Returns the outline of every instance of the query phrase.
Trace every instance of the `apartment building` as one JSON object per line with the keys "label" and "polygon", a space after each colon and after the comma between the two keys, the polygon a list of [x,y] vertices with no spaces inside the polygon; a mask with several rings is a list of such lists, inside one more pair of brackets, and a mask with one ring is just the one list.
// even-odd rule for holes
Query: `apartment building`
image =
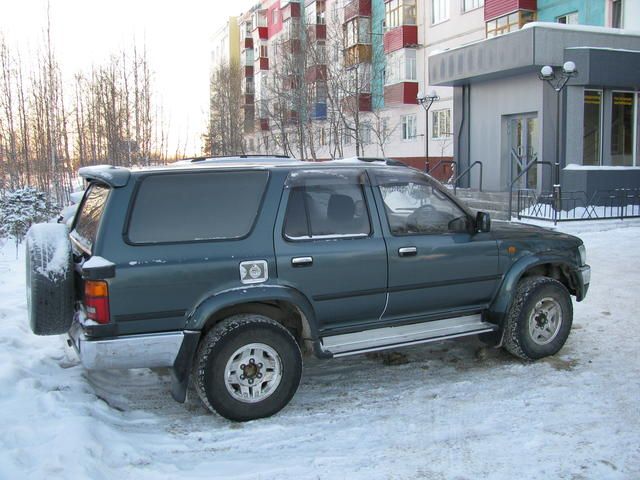
{"label": "apartment building", "polygon": [[[441,69],[457,67],[441,60],[442,55],[515,32],[533,21],[639,29],[638,1],[624,0],[269,0],[264,0],[237,18],[238,55],[244,70],[244,102],[246,151],[250,153],[285,153],[283,146],[288,135],[304,135],[304,141],[312,146],[302,151],[291,148],[295,155],[318,160],[354,155],[395,157],[419,168],[425,168],[427,156],[432,169],[440,162],[436,175],[443,178],[452,173],[440,161],[455,158],[460,167],[469,163],[469,156],[463,161],[461,154],[466,148],[461,121],[464,101],[457,81]],[[415,97],[433,90],[437,97],[427,112]],[[304,95],[305,102],[297,102]]]}

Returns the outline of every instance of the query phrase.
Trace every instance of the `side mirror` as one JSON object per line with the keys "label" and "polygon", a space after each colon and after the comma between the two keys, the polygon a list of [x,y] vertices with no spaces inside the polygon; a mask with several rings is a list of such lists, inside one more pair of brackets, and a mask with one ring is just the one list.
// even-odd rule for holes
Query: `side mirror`
{"label": "side mirror", "polygon": [[475,224],[476,226],[476,231],[481,232],[489,232],[491,227],[491,221],[489,213],[479,211],[477,212]]}

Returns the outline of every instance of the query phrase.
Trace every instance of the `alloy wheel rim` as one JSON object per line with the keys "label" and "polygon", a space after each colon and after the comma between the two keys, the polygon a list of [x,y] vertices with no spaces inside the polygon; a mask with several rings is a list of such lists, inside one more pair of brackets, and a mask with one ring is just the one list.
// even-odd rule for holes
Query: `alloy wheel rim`
{"label": "alloy wheel rim", "polygon": [[235,399],[245,403],[256,403],[262,401],[274,393],[281,381],[283,371],[281,358],[273,348],[263,343],[251,343],[239,348],[232,354],[227,362],[224,373],[225,385],[230,395]]}
{"label": "alloy wheel rim", "polygon": [[546,345],[553,341],[557,336],[560,330],[562,323],[562,307],[556,299],[549,297],[545,297],[536,303],[529,317],[528,324],[528,329],[530,337],[537,345]]}

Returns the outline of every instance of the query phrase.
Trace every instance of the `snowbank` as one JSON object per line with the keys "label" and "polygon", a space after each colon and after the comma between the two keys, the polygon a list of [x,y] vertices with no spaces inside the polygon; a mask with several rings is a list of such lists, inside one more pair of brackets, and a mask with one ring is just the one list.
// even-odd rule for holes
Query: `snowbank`
{"label": "snowbank", "polygon": [[195,401],[180,406],[169,395],[170,378],[166,370],[85,372],[67,353],[61,337],[35,337],[28,330],[25,308],[23,257],[17,260],[10,242],[0,253],[0,478],[113,479],[237,478],[242,479],[553,479],[557,478],[634,479],[640,471],[640,365],[638,323],[634,314],[640,310],[637,288],[640,282],[639,226],[583,235],[593,270],[592,285],[586,301],[575,305],[574,328],[564,349],[555,357],[531,364],[521,362],[498,350],[479,350],[479,341],[470,339],[404,349],[408,364],[386,367],[379,359],[363,356],[325,361],[307,360],[302,384],[293,402],[276,417],[237,425],[207,412]]}

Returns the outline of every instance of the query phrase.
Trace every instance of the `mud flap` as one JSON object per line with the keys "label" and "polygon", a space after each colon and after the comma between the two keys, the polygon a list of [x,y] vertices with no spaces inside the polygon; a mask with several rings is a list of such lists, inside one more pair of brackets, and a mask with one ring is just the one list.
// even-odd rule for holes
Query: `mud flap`
{"label": "mud flap", "polygon": [[171,393],[174,400],[180,403],[185,403],[190,376],[192,366],[201,334],[201,331],[184,331],[184,339],[174,362],[171,373],[172,377]]}

